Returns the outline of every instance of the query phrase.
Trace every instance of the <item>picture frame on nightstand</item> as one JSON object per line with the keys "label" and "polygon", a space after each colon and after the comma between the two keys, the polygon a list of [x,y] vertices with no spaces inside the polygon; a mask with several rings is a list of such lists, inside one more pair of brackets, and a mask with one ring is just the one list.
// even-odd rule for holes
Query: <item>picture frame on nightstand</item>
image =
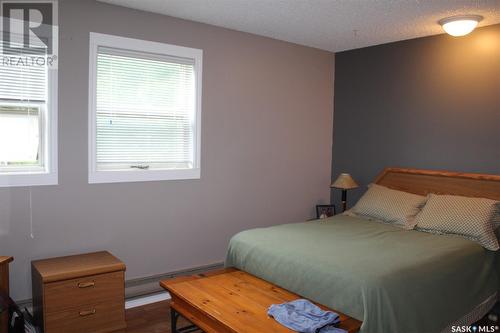
{"label": "picture frame on nightstand", "polygon": [[316,205],[316,218],[318,219],[322,219],[334,216],[336,213],[335,205]]}

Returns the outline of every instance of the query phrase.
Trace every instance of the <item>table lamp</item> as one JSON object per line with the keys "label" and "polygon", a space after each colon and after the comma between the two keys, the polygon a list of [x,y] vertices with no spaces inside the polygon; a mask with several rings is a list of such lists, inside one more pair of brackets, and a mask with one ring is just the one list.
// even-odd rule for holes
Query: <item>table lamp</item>
{"label": "table lamp", "polygon": [[353,189],[358,187],[358,185],[351,176],[350,174],[346,173],[341,173],[337,179],[332,183],[330,187],[335,188],[341,189],[342,191],[342,203],[343,211],[345,211],[347,206],[346,204],[347,196],[347,190],[349,189]]}

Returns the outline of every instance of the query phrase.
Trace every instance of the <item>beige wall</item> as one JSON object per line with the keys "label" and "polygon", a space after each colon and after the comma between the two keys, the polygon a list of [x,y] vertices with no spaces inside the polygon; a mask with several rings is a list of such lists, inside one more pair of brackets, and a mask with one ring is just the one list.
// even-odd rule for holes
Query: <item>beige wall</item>
{"label": "beige wall", "polygon": [[[30,260],[40,258],[104,249],[110,250],[127,263],[127,279],[222,261],[229,238],[238,231],[249,228],[303,220],[314,215],[314,204],[328,202],[331,158],[333,95],[333,54],[310,48],[211,26],[89,1],[60,1],[59,124],[59,186],[31,188],[34,239],[30,238],[29,188],[0,189],[0,255],[15,255],[11,277],[14,299],[30,298]],[[88,185],[87,180],[88,44],[90,31],[168,43],[204,49],[201,180]]]}

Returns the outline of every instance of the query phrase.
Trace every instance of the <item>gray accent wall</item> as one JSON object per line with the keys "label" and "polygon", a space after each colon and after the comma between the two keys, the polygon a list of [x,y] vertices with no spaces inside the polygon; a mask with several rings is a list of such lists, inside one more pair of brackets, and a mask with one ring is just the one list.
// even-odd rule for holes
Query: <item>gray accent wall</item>
{"label": "gray accent wall", "polygon": [[[468,36],[457,38],[446,35],[441,35],[393,43],[338,53],[335,60],[335,101],[332,176],[333,180],[342,172],[349,172],[359,183],[362,188],[348,192],[348,203],[352,206],[364,191],[366,187],[384,167],[403,167],[500,174],[500,24],[475,30]],[[332,191],[332,201],[339,203],[340,191]]]}
{"label": "gray accent wall", "polygon": [[[328,202],[331,171],[331,154],[334,54],[324,51],[207,25],[100,3],[90,0],[60,1],[59,98],[59,185],[27,188],[0,188],[0,255],[14,255],[11,277],[12,292],[15,299],[31,298],[30,260],[107,249],[127,264],[127,280],[221,262],[231,236],[244,229],[305,220],[314,215],[314,204]],[[204,49],[203,72],[201,179],[197,180],[89,185],[87,179],[88,51],[90,31]],[[32,219],[33,238],[30,234],[30,215]]]}

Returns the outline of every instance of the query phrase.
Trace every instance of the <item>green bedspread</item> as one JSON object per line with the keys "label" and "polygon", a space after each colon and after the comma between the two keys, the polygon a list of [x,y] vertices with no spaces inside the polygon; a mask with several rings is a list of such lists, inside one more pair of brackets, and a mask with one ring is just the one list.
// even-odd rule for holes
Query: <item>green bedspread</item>
{"label": "green bedspread", "polygon": [[440,332],[447,326],[469,312],[477,305],[496,292],[498,280],[494,264],[495,255],[474,242],[455,236],[436,235],[417,231],[407,231],[393,226],[352,217],[338,215],[325,220],[275,226],[244,231],[231,238],[227,255],[226,266],[236,267],[301,295],[363,321],[362,333],[427,333]]}

